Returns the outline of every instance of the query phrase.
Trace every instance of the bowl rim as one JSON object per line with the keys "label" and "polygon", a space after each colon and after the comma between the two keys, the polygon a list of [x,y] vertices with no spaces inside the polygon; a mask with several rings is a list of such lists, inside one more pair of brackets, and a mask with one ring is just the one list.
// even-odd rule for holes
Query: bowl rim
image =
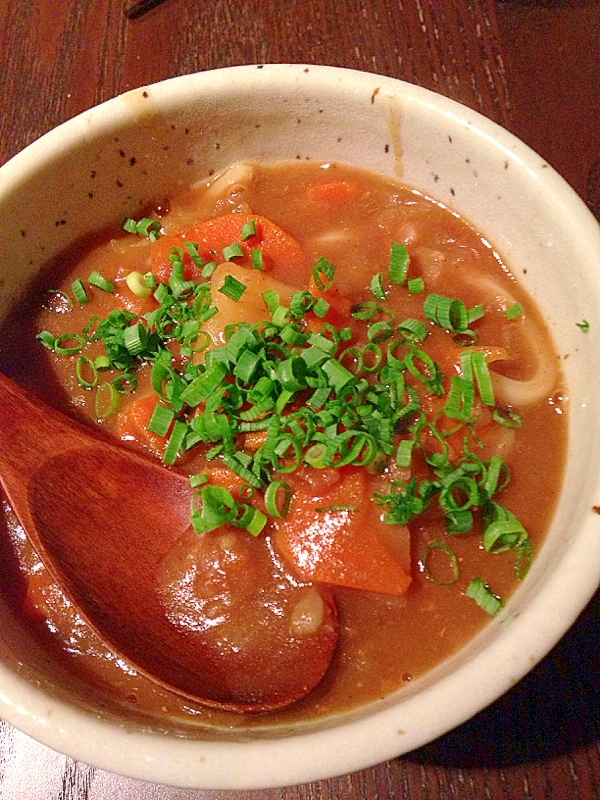
{"label": "bowl rim", "polygon": [[[600,578],[600,523],[588,516],[578,535],[572,538],[561,560],[561,569],[547,578],[545,592],[534,597],[520,615],[512,618],[482,652],[477,653],[419,693],[413,693],[370,714],[344,719],[332,727],[311,730],[287,737],[265,737],[248,741],[207,741],[170,737],[152,731],[137,731],[116,724],[53,698],[6,667],[0,664],[0,714],[11,724],[44,744],[87,763],[135,779],[188,788],[209,789],[256,789],[299,784],[352,772],[409,752],[464,722],[500,696],[525,675],[565,633],[596,591]],[[222,68],[168,79],[149,85],[156,102],[176,105],[181,97],[231,80],[243,88],[264,84],[265,80],[291,82],[308,69],[313,80],[336,92],[357,85],[396,90],[438,112],[463,121],[476,135],[500,142],[509,157],[538,182],[541,192],[558,194],[570,211],[574,224],[600,244],[598,226],[583,202],[553,168],[540,169],[540,157],[513,135],[479,113],[441,95],[398,79],[343,68],[306,64],[266,64]],[[83,135],[96,136],[128,121],[121,95],[88,110],[48,132],[0,167],[1,184],[9,189],[35,172],[39,164],[71,148]],[[528,638],[531,619],[544,619],[544,646],[534,647]],[[489,664],[494,664],[476,693],[470,690],[473,673],[481,674]],[[449,692],[462,698],[460,708],[443,703]],[[422,712],[425,693],[427,713]]]}

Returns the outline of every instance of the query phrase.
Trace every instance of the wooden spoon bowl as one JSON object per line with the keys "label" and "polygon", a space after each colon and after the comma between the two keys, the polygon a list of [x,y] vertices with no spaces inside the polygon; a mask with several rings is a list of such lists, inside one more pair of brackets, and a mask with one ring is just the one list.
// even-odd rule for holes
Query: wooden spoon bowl
{"label": "wooden spoon bowl", "polygon": [[[285,706],[309,692],[323,678],[333,656],[338,634],[337,616],[334,601],[326,590],[316,589],[321,600],[319,624],[306,637],[280,627],[271,637],[267,626],[263,643],[254,637],[253,651],[241,661],[233,656],[236,646],[217,649],[214,639],[207,639],[199,623],[179,623],[159,582],[173,549],[198,537],[189,534],[192,491],[187,477],[111,441],[33,398],[0,374],[0,482],[15,513],[50,574],[81,615],[111,649],[160,686],[201,704],[233,711],[261,711]],[[262,565],[258,570],[250,600],[260,607],[270,571]],[[290,615],[294,614],[294,600],[305,603],[307,588],[288,581],[285,588]],[[273,670],[273,658],[280,658],[281,668]],[[264,561],[264,547],[257,549],[257,558]],[[229,633],[239,624],[229,618]],[[211,578],[204,568],[203,579]]]}

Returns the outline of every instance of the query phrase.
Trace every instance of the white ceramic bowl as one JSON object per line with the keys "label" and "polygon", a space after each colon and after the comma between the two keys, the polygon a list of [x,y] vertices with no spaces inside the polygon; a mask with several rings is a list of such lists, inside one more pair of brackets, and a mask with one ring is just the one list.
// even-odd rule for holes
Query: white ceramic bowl
{"label": "white ceramic bowl", "polygon": [[[75,758],[132,777],[186,787],[244,789],[295,784],[354,771],[412,750],[463,722],[511,687],[548,652],[585,606],[598,585],[600,570],[600,518],[591,508],[600,504],[600,399],[597,377],[600,373],[600,234],[596,222],[572,190],[542,159],[507,132],[471,110],[436,94],[392,79],[334,68],[298,65],[269,65],[234,68],[186,76],[132,91],[83,114],[45,135],[0,169],[0,316],[16,301],[24,280],[78,237],[138,211],[147,202],[240,159],[275,160],[300,158],[346,162],[398,178],[458,210],[488,237],[541,306],[563,357],[571,401],[568,468],[558,512],[547,540],[525,582],[502,613],[461,652],[395,696],[366,709],[285,735],[238,741],[199,741],[105,719],[79,707],[75,690],[63,685],[57,697],[54,672],[23,631],[1,607],[0,715],[35,738]],[[588,319],[591,331],[583,333],[575,322]]]}

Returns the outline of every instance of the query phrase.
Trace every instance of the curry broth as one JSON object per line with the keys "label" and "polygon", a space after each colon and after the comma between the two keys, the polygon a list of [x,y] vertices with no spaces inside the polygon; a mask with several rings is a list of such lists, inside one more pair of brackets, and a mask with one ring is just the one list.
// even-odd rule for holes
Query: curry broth
{"label": "curry broth", "polygon": [[[167,234],[194,221],[231,213],[251,213],[268,217],[302,244],[304,258],[289,275],[279,271],[277,278],[301,289],[307,288],[313,265],[323,255],[336,265],[335,287],[354,304],[372,299],[370,285],[373,274],[388,270],[391,240],[406,244],[411,258],[410,277],[424,277],[425,291],[460,298],[469,307],[483,302],[487,314],[475,323],[479,345],[505,349],[511,356],[497,370],[509,381],[504,391],[532,385],[542,395],[536,402],[510,405],[523,417],[524,424],[517,432],[500,427],[483,452],[499,449],[511,471],[511,481],[500,497],[527,529],[535,555],[550,524],[564,469],[567,428],[558,358],[539,312],[489,244],[456,214],[414,191],[380,177],[343,166],[295,163],[282,165],[244,165],[161,202],[147,216],[159,217]],[[483,549],[478,524],[470,534],[447,536],[443,520],[433,509],[409,524],[412,584],[405,595],[398,597],[335,587],[334,591],[340,617],[340,638],[334,660],[324,680],[307,697],[282,710],[255,715],[225,713],[194,705],[158,688],[113,655],[81,621],[51,581],[7,507],[7,539],[4,543],[19,562],[23,589],[12,593],[11,601],[45,647],[100,698],[109,712],[128,707],[145,718],[183,720],[195,725],[213,724],[230,728],[290,723],[350,709],[381,698],[420,676],[468,642],[490,618],[465,593],[471,578],[482,576],[497,594],[506,600],[518,585],[513,551],[492,556]],[[40,307],[46,291],[35,292],[2,329],[1,368],[49,402],[133,446],[141,447],[119,424],[119,414],[97,421],[92,392],[77,385],[73,358],[52,355],[34,338],[42,328],[58,332],[81,330],[92,314],[105,315],[117,302],[140,314],[144,304],[128,290],[124,277],[134,269],[145,273],[151,265],[150,241],[114,230],[71,254],[64,264],[44,276],[45,286],[71,293],[71,282],[95,269],[117,285],[115,295],[90,289],[91,302],[62,314],[60,295],[52,295],[53,311]],[[403,317],[423,318],[424,294],[409,294],[404,287],[391,287],[385,303]],[[445,540],[457,556],[461,575],[450,587],[432,580],[431,572],[445,581],[448,568],[443,552],[431,553],[426,569],[424,559],[429,544]],[[185,456],[180,463],[191,474],[203,467],[201,462]],[[525,311],[517,320],[506,320],[506,310],[519,302]],[[443,361],[444,350],[434,334],[430,352]],[[92,359],[102,351],[99,342],[85,351]],[[150,374],[140,374],[140,391],[148,387]],[[338,191],[314,189],[323,185],[338,185]],[[535,371],[546,376],[536,384]],[[378,491],[377,475],[371,488]]]}

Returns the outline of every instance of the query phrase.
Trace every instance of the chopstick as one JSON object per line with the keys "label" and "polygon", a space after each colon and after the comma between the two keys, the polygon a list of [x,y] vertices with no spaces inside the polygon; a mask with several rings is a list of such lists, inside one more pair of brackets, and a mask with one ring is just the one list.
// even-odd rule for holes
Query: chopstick
{"label": "chopstick", "polygon": [[166,0],[139,0],[125,11],[126,18],[131,20],[139,18],[164,2]]}

